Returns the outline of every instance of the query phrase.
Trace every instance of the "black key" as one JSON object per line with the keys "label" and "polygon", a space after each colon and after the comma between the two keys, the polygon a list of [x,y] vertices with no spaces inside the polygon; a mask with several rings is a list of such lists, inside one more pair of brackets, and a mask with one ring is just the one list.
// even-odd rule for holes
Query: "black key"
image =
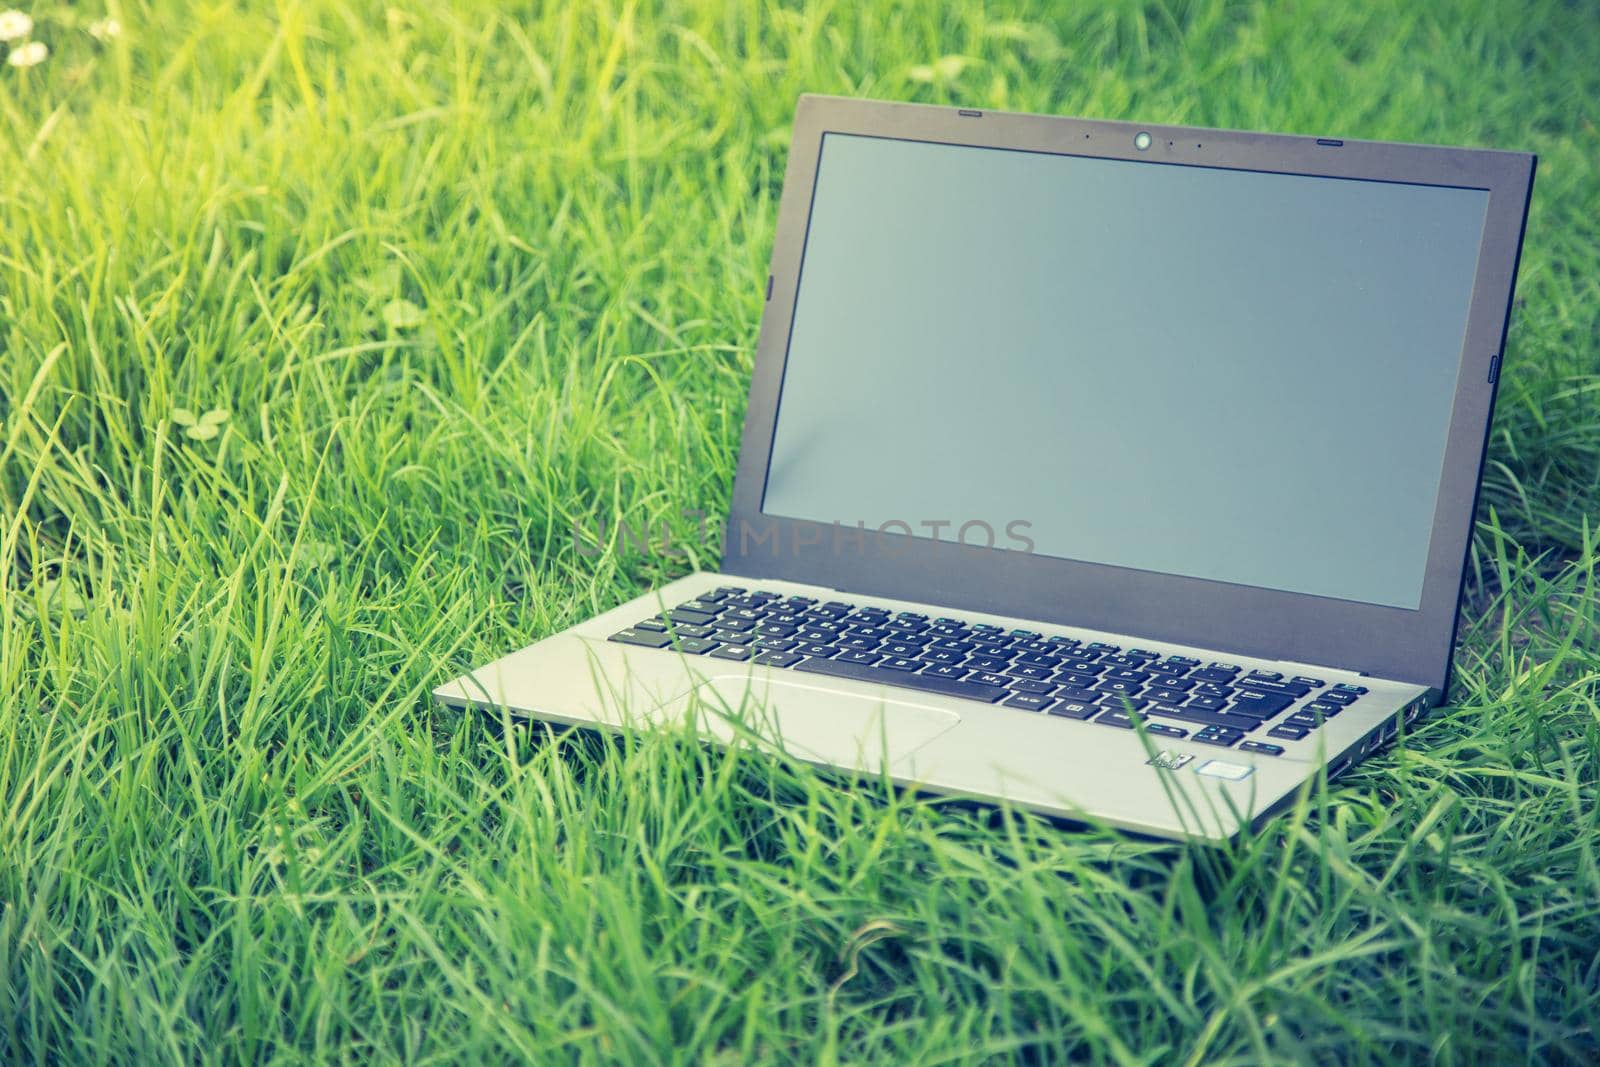
{"label": "black key", "polygon": [[1048,715],[1080,720],[1084,720],[1089,718],[1101,709],[1091,704],[1078,701],[1062,701],[1049,708]]}
{"label": "black key", "polygon": [[619,643],[650,648],[661,648],[666,646],[670,643],[670,639],[665,633],[635,628],[628,628],[611,635],[608,640]]}
{"label": "black key", "polygon": [[874,653],[852,649],[844,652],[835,657],[836,661],[857,666],[865,666],[876,662],[881,657]]}
{"label": "black key", "polygon": [[717,614],[680,608],[665,613],[657,617],[667,622],[686,625],[703,625],[717,621]]}
{"label": "black key", "polygon": [[1051,679],[1055,672],[1049,668],[1023,665],[1016,665],[1011,667],[1005,672],[1014,677],[1039,681]]}
{"label": "black key", "polygon": [[814,643],[805,643],[795,646],[792,651],[808,656],[827,658],[832,657],[838,650],[829,645]]}
{"label": "black key", "polygon": [[1016,658],[1016,663],[1032,666],[1046,667],[1054,669],[1060,665],[1059,657],[1045,653],[1025,652]]}
{"label": "black key", "polygon": [[764,637],[789,637],[790,633],[794,633],[796,628],[791,625],[780,625],[775,622],[764,622],[754,630]]}
{"label": "black key", "polygon": [[1324,693],[1319,694],[1317,700],[1345,706],[1354,703],[1357,698],[1351,694],[1341,691],[1336,687]]}
{"label": "black key", "polygon": [[700,638],[692,638],[680,641],[676,648],[685,654],[703,654],[719,647],[717,641]]}
{"label": "black key", "polygon": [[1051,684],[1027,679],[1016,679],[1007,687],[1013,692],[1029,694],[1047,694],[1052,692],[1055,687]]}
{"label": "black key", "polygon": [[1237,666],[1232,664],[1219,662],[1208,663],[1208,669],[1212,669],[1224,672],[1231,675],[1237,675],[1241,669]]}
{"label": "black key", "polygon": [[919,647],[929,645],[932,639],[926,635],[902,630],[897,627],[889,631],[888,639],[899,642],[914,645]]}
{"label": "black key", "polygon": [[829,601],[822,604],[815,610],[835,615],[847,614],[851,609],[849,604],[837,601]]}
{"label": "black key", "polygon": [[1100,706],[1121,711],[1130,709],[1137,710],[1149,703],[1145,698],[1120,694],[1102,694],[1097,702]]}
{"label": "black key", "polygon": [[1079,659],[1066,659],[1061,665],[1063,670],[1089,675],[1098,675],[1107,670],[1106,666],[1089,660]]}
{"label": "black key", "polygon": [[969,672],[965,667],[945,664],[938,664],[931,666],[925,667],[922,673],[928,676],[955,679],[964,678]]}
{"label": "black key", "polygon": [[879,669],[898,671],[916,671],[924,665],[914,658],[895,656],[889,656],[879,662],[876,666]]}
{"label": "black key", "polygon": [[1182,703],[1188,695],[1184,690],[1160,686],[1154,686],[1146,692],[1150,698],[1157,701],[1172,703]]}
{"label": "black key", "polygon": [[875,667],[846,663],[839,660],[807,660],[801,662],[795,669],[802,672],[882,684],[992,703],[1007,695],[1002,686],[986,685],[970,679],[964,680],[949,679],[930,675],[879,669]]}
{"label": "black key", "polygon": [[765,617],[765,613],[761,610],[756,608],[737,607],[726,609],[720,616],[722,626],[733,620],[745,620],[753,623],[762,621]]}
{"label": "black key", "polygon": [[1369,691],[1367,687],[1360,686],[1341,683],[1333,686],[1333,691],[1348,694],[1354,697],[1365,696]]}
{"label": "black key", "polygon": [[1194,695],[1231,698],[1234,692],[1233,686],[1202,682],[1195,685],[1192,691]]}
{"label": "black key", "polygon": [[1121,652],[1120,646],[1101,642],[1093,642],[1085,646],[1086,650],[1091,651],[1099,655],[1111,654],[1113,655]]}
{"label": "black key", "polygon": [[1335,703],[1325,701],[1318,699],[1303,706],[1301,711],[1319,714],[1324,718],[1331,718],[1343,711],[1343,706]]}
{"label": "black key", "polygon": [[970,676],[969,680],[988,686],[1005,687],[1014,680],[1002,674],[980,671]]}
{"label": "black key", "polygon": [[745,645],[754,641],[756,636],[752,633],[723,629],[717,629],[712,635],[719,643]]}
{"label": "black key", "polygon": [[999,634],[1003,632],[1001,627],[995,626],[990,624],[976,623],[972,623],[969,628],[975,633],[982,634]]}
{"label": "black key", "polygon": [[1281,673],[1258,670],[1252,670],[1246,675],[1246,679],[1250,680],[1275,682],[1283,680]]}
{"label": "black key", "polygon": [[957,651],[945,649],[933,649],[922,652],[922,658],[927,661],[943,664],[957,664],[963,662],[965,658],[964,654]]}
{"label": "black key", "polygon": [[1232,683],[1233,675],[1237,673],[1237,667],[1232,671],[1223,671],[1214,666],[1212,667],[1193,670],[1188,676],[1197,681],[1224,684]]}
{"label": "black key", "polygon": [[1131,696],[1136,695],[1144,689],[1143,684],[1137,681],[1109,680],[1102,680],[1091,688],[1101,693],[1125,694]]}
{"label": "black key", "polygon": [[1237,742],[1242,739],[1242,734],[1235,730],[1211,726],[1202,729],[1193,735],[1192,740],[1197,742],[1225,747],[1230,747]]}
{"label": "black key", "polygon": [[966,659],[965,664],[969,669],[996,672],[1006,670],[1010,665],[1007,660],[991,656],[974,656]]}
{"label": "black key", "polygon": [[720,604],[697,599],[680,604],[675,610],[685,610],[701,612],[716,615],[722,610]]}
{"label": "black key", "polygon": [[1150,650],[1138,648],[1130,648],[1124,654],[1147,662],[1159,658],[1159,653]]}
{"label": "black key", "polygon": [[859,651],[866,651],[876,649],[880,643],[877,638],[855,636],[851,636],[836,642],[839,647]]}
{"label": "black key", "polygon": [[1056,696],[1063,699],[1094,703],[1104,694],[1083,687],[1067,685],[1060,688],[1056,691]]}
{"label": "black key", "polygon": [[889,637],[889,631],[883,627],[861,626],[854,626],[849,630],[849,634],[854,637],[869,638],[880,641]]}
{"label": "black key", "polygon": [[1109,655],[1105,657],[1100,661],[1115,668],[1130,669],[1145,667],[1145,660],[1141,657],[1135,656],[1131,654]]}
{"label": "black key", "polygon": [[1019,708],[1035,712],[1042,712],[1055,702],[1053,697],[1029,694],[1019,694],[1010,697],[1001,702],[1003,706]]}
{"label": "black key", "polygon": [[749,594],[750,597],[764,601],[779,599],[779,594],[768,591],[754,591]]}
{"label": "black key", "polygon": [[736,631],[740,632],[753,631],[757,623],[751,620],[722,617],[715,625],[719,631]]}
{"label": "black key", "polygon": [[1046,655],[1057,656],[1061,649],[1043,640],[1035,640],[1031,641],[1014,641],[1011,647],[1017,649],[1020,653],[1032,655]]}
{"label": "black key", "polygon": [[1017,654],[1013,649],[989,642],[981,642],[974,645],[971,650],[971,654],[975,656],[984,656],[1008,660]]}
{"label": "black key", "polygon": [[969,640],[949,639],[943,639],[932,642],[932,647],[966,653],[971,651],[974,646],[973,642]]}
{"label": "black key", "polygon": [[1319,679],[1303,676],[1294,676],[1289,680],[1295,683],[1306,686],[1313,689],[1325,687],[1326,683]]}
{"label": "black key", "polygon": [[672,627],[672,632],[681,638],[705,638],[714,632],[714,626],[680,626]]}
{"label": "black key", "polygon": [[1177,738],[1186,738],[1190,732],[1182,728],[1159,722],[1145,722],[1144,727],[1146,733]]}
{"label": "black key", "polygon": [[824,643],[830,643],[836,639],[837,633],[814,627],[806,627],[797,631],[794,635],[798,640],[809,642]]}
{"label": "black key", "polygon": [[1233,705],[1227,710],[1261,719],[1273,717],[1294,703],[1294,699],[1289,696],[1271,693],[1263,693],[1250,690],[1244,690],[1236,694]]}
{"label": "black key", "polygon": [[667,628],[667,624],[657,618],[653,617],[635,624],[633,629],[640,630],[645,630],[657,632],[664,632]]}
{"label": "black key", "polygon": [[1096,675],[1073,671],[1058,674],[1056,680],[1061,683],[1075,686],[1084,687],[1092,686],[1097,680]]}
{"label": "black key", "polygon": [[793,650],[798,643],[792,639],[780,638],[761,638],[754,643],[753,647],[762,651],[785,652]]}
{"label": "black key", "polygon": [[1046,638],[1046,643],[1061,649],[1069,649],[1074,648],[1080,644],[1078,640],[1063,636],[1058,635]]}
{"label": "black key", "polygon": [[716,602],[724,600],[731,596],[744,595],[747,591],[739,587],[727,586],[716,588],[712,593],[701,594],[699,599]]}
{"label": "black key", "polygon": [[723,645],[708,654],[712,658],[743,661],[750,659],[754,653],[751,649],[736,645]]}
{"label": "black key", "polygon": [[1144,713],[1148,716],[1173,719],[1201,725],[1210,726],[1238,731],[1241,735],[1256,728],[1260,722],[1248,717],[1216,712],[1209,712],[1166,704],[1157,703],[1146,708]]}
{"label": "black key", "polygon": [[1301,711],[1295,713],[1285,718],[1284,723],[1295,726],[1301,726],[1313,729],[1322,724],[1322,718],[1315,714]]}
{"label": "black key", "polygon": [[1164,668],[1170,666],[1176,669],[1176,673],[1183,673],[1200,665],[1200,660],[1183,656],[1173,655],[1167,657],[1162,664]]}
{"label": "black key", "polygon": [[1117,668],[1108,671],[1101,677],[1108,681],[1129,681],[1142,684],[1148,681],[1150,676],[1147,672],[1128,668]]}
{"label": "black key", "polygon": [[1240,750],[1255,752],[1266,755],[1279,756],[1285,751],[1282,747],[1268,743],[1252,740],[1244,740],[1239,745]]}
{"label": "black key", "polygon": [[753,662],[757,664],[776,667],[788,667],[803,661],[804,657],[793,653],[778,651],[769,651],[756,656]]}
{"label": "black key", "polygon": [[879,651],[887,656],[906,657],[914,657],[921,654],[921,646],[900,641],[889,641],[879,647]]}
{"label": "black key", "polygon": [[1227,705],[1228,699],[1223,697],[1205,696],[1192,696],[1185,702],[1183,706],[1209,711],[1220,711]]}
{"label": "black key", "polygon": [[1092,721],[1101,725],[1132,730],[1134,726],[1134,719],[1124,711],[1113,709],[1104,712]]}
{"label": "black key", "polygon": [[1310,731],[1304,727],[1285,724],[1279,724],[1267,732],[1269,736],[1292,740],[1300,740],[1305,738]]}
{"label": "black key", "polygon": [[1168,688],[1187,691],[1196,687],[1197,683],[1193,680],[1161,674],[1152,676],[1151,685],[1158,685]]}
{"label": "black key", "polygon": [[1248,677],[1237,682],[1239,688],[1271,693],[1278,693],[1297,699],[1305,697],[1309,692],[1309,687],[1290,682],[1276,682],[1259,680]]}
{"label": "black key", "polygon": [[1020,629],[1014,629],[1010,631],[1009,636],[1014,639],[1022,641],[1039,641],[1043,635],[1037,632]]}

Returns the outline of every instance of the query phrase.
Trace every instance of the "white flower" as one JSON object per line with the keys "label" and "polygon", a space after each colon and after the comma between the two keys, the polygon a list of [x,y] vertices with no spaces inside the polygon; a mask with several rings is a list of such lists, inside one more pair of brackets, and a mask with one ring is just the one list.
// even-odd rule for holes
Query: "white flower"
{"label": "white flower", "polygon": [[123,31],[119,20],[113,17],[109,17],[91,22],[87,31],[96,39],[103,42],[119,37]]}
{"label": "white flower", "polygon": [[0,12],[0,41],[8,42],[26,37],[32,31],[34,23],[30,16],[22,12],[13,9]]}
{"label": "white flower", "polygon": [[49,53],[49,49],[43,42],[35,41],[29,41],[14,48],[7,57],[8,64],[14,67],[21,68],[33,67],[44,61]]}

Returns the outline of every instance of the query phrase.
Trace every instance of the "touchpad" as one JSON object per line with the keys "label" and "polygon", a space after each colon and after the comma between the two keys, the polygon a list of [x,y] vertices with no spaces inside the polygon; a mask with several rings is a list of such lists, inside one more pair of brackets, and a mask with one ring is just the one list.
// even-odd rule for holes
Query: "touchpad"
{"label": "touchpad", "polygon": [[705,681],[689,696],[698,709],[702,730],[727,743],[741,736],[768,747],[778,745],[798,758],[846,769],[877,770],[893,764],[962,721],[953,711],[886,697],[859,695],[792,682],[744,676],[718,676]]}

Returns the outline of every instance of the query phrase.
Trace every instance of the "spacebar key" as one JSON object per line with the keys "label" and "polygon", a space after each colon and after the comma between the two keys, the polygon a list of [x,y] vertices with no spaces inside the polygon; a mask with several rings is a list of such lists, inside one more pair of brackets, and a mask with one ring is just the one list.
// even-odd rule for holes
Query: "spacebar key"
{"label": "spacebar key", "polygon": [[992,703],[1008,694],[1004,687],[877,668],[872,666],[846,663],[828,659],[810,658],[792,667],[794,671],[814,673],[832,677],[885,684],[891,686]]}

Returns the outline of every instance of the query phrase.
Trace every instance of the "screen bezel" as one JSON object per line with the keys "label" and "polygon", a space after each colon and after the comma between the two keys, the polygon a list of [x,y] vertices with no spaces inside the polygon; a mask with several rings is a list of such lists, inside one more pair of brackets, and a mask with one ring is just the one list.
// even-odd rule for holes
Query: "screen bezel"
{"label": "screen bezel", "polygon": [[[724,546],[724,572],[822,585],[861,596],[880,596],[1078,626],[1256,656],[1338,667],[1446,689],[1464,569],[1504,339],[1535,161],[1529,154],[1035,116],[806,95],[799,100],[774,242],[770,276]],[[1412,610],[943,541],[908,534],[848,531],[836,542],[831,530],[808,521],[761,512],[822,140],[827,132],[1153,163],[1484,189],[1489,195],[1419,607]],[[1150,132],[1150,149],[1135,148],[1134,134]]]}

